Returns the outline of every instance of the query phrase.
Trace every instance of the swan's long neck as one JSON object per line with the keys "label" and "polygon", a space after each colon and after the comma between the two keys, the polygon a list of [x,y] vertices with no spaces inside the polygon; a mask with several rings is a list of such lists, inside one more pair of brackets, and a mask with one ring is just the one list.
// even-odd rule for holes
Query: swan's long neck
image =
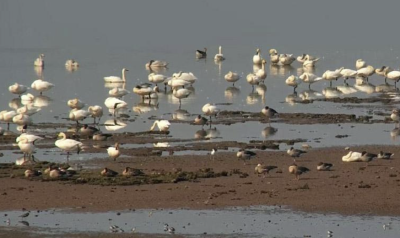
{"label": "swan's long neck", "polygon": [[219,46],[219,54],[222,54],[222,48],[223,47]]}
{"label": "swan's long neck", "polygon": [[262,62],[262,70],[265,71],[265,62]]}
{"label": "swan's long neck", "polygon": [[126,82],[125,75],[125,69],[123,69],[122,72],[122,79],[125,83]]}
{"label": "swan's long neck", "polygon": [[150,131],[153,131],[156,126],[156,124],[157,126],[159,121],[157,119],[153,124],[151,128],[150,127]]}

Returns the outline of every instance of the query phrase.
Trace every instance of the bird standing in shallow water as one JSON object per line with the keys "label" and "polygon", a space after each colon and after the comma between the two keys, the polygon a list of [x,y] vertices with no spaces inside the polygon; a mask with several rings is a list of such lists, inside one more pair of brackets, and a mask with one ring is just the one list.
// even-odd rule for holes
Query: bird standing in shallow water
{"label": "bird standing in shallow water", "polygon": [[275,115],[279,113],[275,110],[267,106],[265,107],[261,110],[261,112],[268,120],[269,126],[270,124],[270,118],[275,116]]}
{"label": "bird standing in shallow water", "polygon": [[215,157],[216,152],[217,154],[217,149],[215,148],[213,148],[210,153],[210,159],[213,159],[214,161]]}
{"label": "bird standing in shallow water", "polygon": [[200,50],[196,50],[196,57],[197,59],[206,58],[207,56],[207,48],[204,48],[204,51]]}
{"label": "bird standing in shallow water", "polygon": [[206,123],[207,125],[208,119],[205,119],[207,118],[200,116],[202,115],[198,115],[195,119],[193,123],[193,124],[197,125],[201,125],[203,127]]}
{"label": "bird standing in shallow water", "polygon": [[110,156],[115,162],[118,157],[119,157],[121,153],[120,154],[119,145],[121,145],[117,142],[114,147],[108,147],[107,150],[109,156]]}

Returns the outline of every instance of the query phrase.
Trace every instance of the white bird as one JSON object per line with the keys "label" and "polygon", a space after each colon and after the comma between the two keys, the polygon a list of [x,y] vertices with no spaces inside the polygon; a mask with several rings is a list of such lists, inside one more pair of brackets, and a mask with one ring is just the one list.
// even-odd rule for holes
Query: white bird
{"label": "white bird", "polygon": [[71,68],[75,68],[79,67],[79,63],[73,59],[70,59],[66,61],[65,66]]}
{"label": "white bird", "polygon": [[269,51],[271,64],[275,64],[279,63],[279,59],[280,55],[278,53],[276,49],[270,49]]}
{"label": "white bird", "polygon": [[79,121],[86,119],[87,117],[91,115],[88,111],[80,109],[72,109],[69,114],[69,119],[73,121],[76,121],[77,125],[79,125]]}
{"label": "white bird", "polygon": [[343,67],[340,68],[333,71],[329,70],[325,71],[325,72],[322,76],[323,79],[326,80],[330,81],[330,86],[332,86],[332,81],[335,80],[336,80],[341,77],[341,73],[340,72],[345,68]]}
{"label": "white bird", "polygon": [[115,97],[119,98],[124,96],[130,93],[129,92],[129,91],[123,88],[117,87],[110,89],[109,92],[109,96],[114,97]]}
{"label": "white bird", "polygon": [[18,125],[22,125],[31,124],[32,122],[31,118],[27,115],[23,114],[18,114],[14,116],[12,120],[14,121],[12,122]]}
{"label": "white bird", "polygon": [[164,83],[165,81],[168,77],[164,75],[161,74],[151,73],[148,76],[148,80],[152,83],[156,84],[157,86],[160,83]]}
{"label": "white bird", "polygon": [[150,95],[154,93],[158,93],[159,91],[158,85],[153,88],[151,84],[147,83],[143,83],[139,85],[138,85],[133,88],[133,91],[136,95],[137,94],[142,97],[143,101],[145,98],[145,96],[147,96],[151,99]]}
{"label": "white bird", "polygon": [[315,58],[308,55],[307,56],[306,54],[305,59],[303,63],[303,67],[307,68],[311,68],[315,66],[315,64],[319,59],[320,58]]}
{"label": "white bird", "polygon": [[312,56],[308,54],[301,54],[303,55],[299,56],[296,58],[298,62],[302,63],[303,65],[306,60],[311,60],[311,61],[315,60],[319,60],[320,59],[314,56]]}
{"label": "white bird", "polygon": [[392,68],[385,66],[380,67],[382,68],[377,68],[375,69],[375,73],[385,78],[385,83],[387,82],[386,73],[391,72],[389,71],[393,71],[393,69],[390,69]]}
{"label": "white bird", "polygon": [[37,79],[31,84],[31,88],[35,90],[40,92],[41,96],[42,94],[42,92],[47,91],[54,87],[54,84],[48,82],[41,79]]}
{"label": "white bird", "polygon": [[116,160],[120,155],[121,154],[119,149],[120,145],[118,142],[116,142],[114,147],[108,147],[107,150],[109,157],[111,157],[115,162]]}
{"label": "white bird", "polygon": [[116,111],[117,109],[126,108],[128,104],[124,101],[114,97],[109,97],[104,101],[105,105],[108,109],[112,109],[113,110],[113,114],[115,117]]}
{"label": "white bird", "polygon": [[78,155],[83,149],[83,143],[72,139],[67,139],[65,133],[61,132],[60,132],[58,136],[59,137],[61,137],[62,138],[55,141],[55,145],[62,150],[66,152],[67,152],[67,160],[69,157],[70,152],[75,151],[77,151]]}
{"label": "white bird", "polygon": [[348,69],[343,69],[340,71],[341,77],[343,77],[345,82],[350,78],[355,78],[357,75],[358,74],[356,70]]}
{"label": "white bird", "polygon": [[261,50],[258,48],[257,47],[256,53],[253,57],[253,64],[260,64],[262,63]]}
{"label": "white bird", "polygon": [[261,64],[261,69],[260,69],[255,73],[257,77],[264,81],[266,79],[267,75],[265,68],[266,60],[264,59],[262,59]]}
{"label": "white bird", "polygon": [[16,142],[19,143],[23,138],[27,139],[28,142],[34,143],[36,141],[44,139],[44,138],[39,136],[27,133],[24,133],[22,134],[16,138]]}
{"label": "white bird", "polygon": [[168,65],[169,64],[165,61],[155,60],[150,60],[145,66],[147,67],[145,68],[158,67],[167,67]]}
{"label": "white bird", "polygon": [[17,115],[16,111],[13,111],[15,110],[10,111],[5,110],[0,112],[0,121],[2,121],[6,123],[7,123],[7,130],[9,130],[9,125],[12,121],[13,123],[13,118]]}
{"label": "white bird", "polygon": [[362,153],[358,152],[356,152],[350,151],[348,154],[342,157],[342,161],[345,162],[357,162],[361,161],[361,159]]}
{"label": "white bird", "polygon": [[38,58],[34,61],[34,66],[39,67],[44,67],[44,54],[40,54]]}
{"label": "white bird", "polygon": [[254,85],[257,85],[263,81],[254,73],[250,73],[246,76],[246,80],[254,89]]}
{"label": "white bird", "polygon": [[312,73],[308,73],[306,72],[302,74],[298,77],[305,83],[308,83],[309,84],[309,88],[312,86],[310,85],[316,82],[320,81],[324,78],[320,77],[319,77]]}
{"label": "white bird", "polygon": [[296,92],[296,88],[302,83],[302,80],[298,77],[294,75],[292,75],[288,77],[285,82],[287,84],[285,85],[292,86],[294,88],[294,92]]}
{"label": "white bird", "polygon": [[172,88],[184,87],[191,84],[189,83],[191,82],[185,81],[187,80],[172,78],[173,79],[169,80],[167,84]]}
{"label": "white bird", "polygon": [[295,59],[292,54],[281,54],[280,53],[279,60],[282,65],[291,65],[292,63],[293,61],[294,63]]}
{"label": "white bird", "polygon": [[391,114],[390,117],[393,121],[398,123],[400,120],[400,113],[398,109],[393,109]]}
{"label": "white bird", "polygon": [[19,95],[19,96],[27,91],[28,88],[26,86],[16,83],[10,86],[9,87],[9,92],[13,93],[14,94]]}
{"label": "white bird", "polygon": [[361,59],[359,59],[357,60],[355,65],[357,70],[358,70],[367,66],[365,61]]}
{"label": "white bird", "polygon": [[34,142],[29,142],[27,138],[24,137],[19,139],[18,145],[20,149],[24,154],[24,158],[26,157],[31,158],[33,153],[35,150]]}
{"label": "white bird", "polygon": [[227,82],[229,82],[233,83],[233,87],[236,81],[237,82],[241,77],[238,73],[230,71],[224,76],[224,77]]}
{"label": "white bird", "polygon": [[128,69],[124,68],[122,70],[122,78],[121,78],[117,76],[110,76],[104,77],[105,82],[110,83],[122,83],[126,82],[125,73],[126,71],[130,71]]}
{"label": "white bird", "polygon": [[195,83],[197,79],[197,78],[192,72],[188,72],[188,73],[180,71],[181,72],[175,73],[174,73],[172,78],[175,79],[179,79],[184,80],[190,83],[191,84]]}
{"label": "white bird", "polygon": [[220,109],[215,105],[209,103],[205,104],[202,108],[202,111],[205,115],[210,117],[210,124],[211,122],[211,117],[214,116],[216,117],[217,115],[220,111]]}
{"label": "white bird", "polygon": [[181,99],[189,97],[189,96],[191,93],[191,91],[187,89],[183,88],[178,89],[174,88],[173,91],[173,96],[179,99],[179,104],[181,104]]}
{"label": "white bird", "polygon": [[214,60],[217,61],[221,61],[225,60],[225,59],[222,53],[222,46],[219,46],[219,53],[215,55]]}
{"label": "white bird", "polygon": [[170,125],[171,125],[169,121],[167,120],[156,120],[153,124],[151,128],[150,127],[150,131],[153,131],[155,128],[157,126],[159,130],[160,131],[164,132],[169,131]]}
{"label": "white bird", "polygon": [[96,118],[100,118],[99,119],[98,123],[103,115],[103,109],[102,107],[98,105],[93,105],[95,106],[90,106],[88,107],[88,111],[90,114],[94,119],[94,123],[96,123]]}
{"label": "white bird", "polygon": [[397,83],[400,79],[400,71],[393,71],[395,70],[389,71],[389,68],[386,68],[385,71],[385,77],[388,79],[394,80],[395,84],[395,88]]}
{"label": "white bird", "polygon": [[375,72],[375,68],[370,65],[367,66],[357,70],[357,76],[362,76],[360,77],[366,78],[367,82],[368,81],[368,77],[374,74]]}
{"label": "white bird", "polygon": [[67,101],[67,105],[72,109],[82,109],[86,104],[81,101],[77,98],[73,98],[75,99],[71,99]]}

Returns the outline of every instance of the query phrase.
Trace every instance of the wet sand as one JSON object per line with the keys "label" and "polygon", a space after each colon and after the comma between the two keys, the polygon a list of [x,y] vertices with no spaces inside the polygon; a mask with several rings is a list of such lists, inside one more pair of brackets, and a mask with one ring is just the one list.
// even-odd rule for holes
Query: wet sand
{"label": "wet sand", "polygon": [[[293,180],[294,176],[288,173],[287,169],[293,160],[283,151],[257,151],[257,156],[245,164],[236,158],[236,154],[231,152],[218,153],[213,161],[209,156],[170,156],[166,157],[150,156],[123,157],[116,162],[106,159],[99,159],[95,161],[100,167],[107,167],[120,172],[127,166],[140,169],[147,173],[154,171],[173,171],[179,168],[185,171],[193,171],[206,168],[212,168],[215,172],[240,170],[249,176],[234,174],[224,177],[198,179],[175,183],[126,186],[105,186],[82,184],[72,184],[61,181],[44,182],[40,181],[30,181],[29,179],[4,177],[0,179],[1,186],[0,191],[0,210],[44,210],[54,208],[71,208],[79,212],[92,212],[146,208],[151,209],[174,208],[199,209],[211,209],[235,206],[270,205],[281,205],[304,211],[326,213],[387,215],[400,215],[400,208],[398,199],[400,180],[400,160],[396,159],[396,155],[400,155],[400,148],[395,146],[364,146],[351,149],[358,151],[366,150],[377,154],[381,150],[395,153],[394,160],[373,160],[365,170],[365,163],[346,163],[341,161],[341,157],[347,153],[343,148],[312,149],[306,154],[297,160],[297,164],[311,168],[310,173],[301,176],[299,181]],[[264,178],[254,174],[254,166],[259,163],[278,166],[278,170],[274,170]],[[321,161],[335,164],[333,170],[328,172],[316,171],[316,164]],[[93,171],[97,173],[101,169]]]}

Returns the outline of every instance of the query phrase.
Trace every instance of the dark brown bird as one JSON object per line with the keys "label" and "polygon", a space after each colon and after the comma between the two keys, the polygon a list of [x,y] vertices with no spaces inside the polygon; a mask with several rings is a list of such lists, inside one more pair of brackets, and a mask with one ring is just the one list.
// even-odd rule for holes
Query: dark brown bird
{"label": "dark brown bird", "polygon": [[319,171],[329,171],[333,165],[334,164],[320,162],[319,164],[318,162],[317,169]]}
{"label": "dark brown bird", "polygon": [[105,168],[101,171],[101,175],[103,176],[110,177],[114,177],[119,174],[117,172],[107,168]]}

